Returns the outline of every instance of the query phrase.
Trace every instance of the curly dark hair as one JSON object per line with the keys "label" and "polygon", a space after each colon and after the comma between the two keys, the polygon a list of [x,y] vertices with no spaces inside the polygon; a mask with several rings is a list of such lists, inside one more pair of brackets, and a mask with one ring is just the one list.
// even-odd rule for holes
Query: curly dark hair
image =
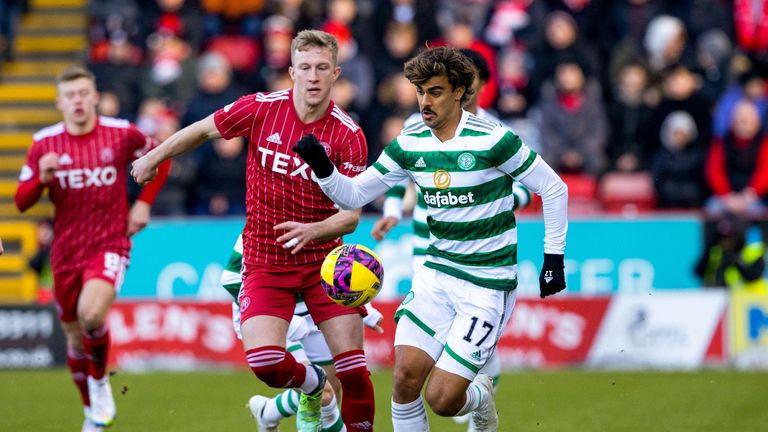
{"label": "curly dark hair", "polygon": [[407,79],[415,85],[421,85],[433,77],[438,76],[445,76],[453,89],[463,87],[465,91],[461,100],[462,105],[474,92],[472,85],[475,74],[472,62],[457,49],[448,47],[436,47],[427,49],[408,61],[404,67],[404,73]]}

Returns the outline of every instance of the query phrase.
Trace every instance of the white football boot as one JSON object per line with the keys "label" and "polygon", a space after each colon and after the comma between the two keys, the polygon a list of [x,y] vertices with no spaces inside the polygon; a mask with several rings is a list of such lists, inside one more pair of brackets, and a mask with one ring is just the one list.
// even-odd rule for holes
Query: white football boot
{"label": "white football boot", "polygon": [[472,419],[471,423],[475,432],[498,432],[498,414],[495,407],[493,381],[490,376],[483,374],[478,374],[472,382],[484,386],[488,392],[488,397],[481,401],[480,405],[476,410],[472,412]]}
{"label": "white football boot", "polygon": [[90,407],[85,407],[84,412],[85,418],[80,432],[103,432],[104,428],[95,424],[91,418],[90,411]]}
{"label": "white football boot", "polygon": [[263,419],[261,414],[262,414],[264,407],[269,400],[269,398],[259,395],[254,395],[249,400],[247,405],[258,427],[258,432],[278,432],[278,424],[267,424]]}
{"label": "white football boot", "polygon": [[98,426],[110,426],[114,421],[116,414],[116,407],[108,375],[105,375],[102,379],[97,380],[90,376],[87,377],[89,394],[91,403],[91,420]]}

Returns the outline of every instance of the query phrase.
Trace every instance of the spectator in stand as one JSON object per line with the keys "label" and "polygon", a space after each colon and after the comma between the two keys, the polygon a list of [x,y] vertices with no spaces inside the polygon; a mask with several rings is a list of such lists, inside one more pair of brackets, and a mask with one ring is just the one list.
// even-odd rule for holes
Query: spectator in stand
{"label": "spectator in stand", "polygon": [[714,106],[720,96],[723,92],[730,78],[729,68],[733,52],[733,47],[727,35],[721,29],[713,29],[707,31],[699,36],[696,42],[696,69],[702,78],[702,83],[701,94],[706,100],[709,106]]}
{"label": "spectator in stand", "polygon": [[108,39],[101,44],[93,47],[90,54],[90,67],[97,79],[97,86],[107,92],[115,94],[120,102],[120,109],[119,114],[120,118],[134,119],[141,99],[141,85],[143,70],[141,66],[143,59],[143,55],[140,49],[132,43],[125,32],[119,31],[111,34]]}
{"label": "spectator in stand", "polygon": [[485,40],[497,47],[505,47],[511,45],[532,45],[535,41],[543,39],[542,30],[547,11],[546,7],[543,2],[526,0],[504,0],[495,2],[494,9],[484,32]]}
{"label": "spectator in stand", "polygon": [[201,157],[197,172],[194,190],[195,201],[194,208],[194,214],[219,216],[230,215],[245,215],[245,190],[243,186],[246,182],[246,150],[243,136],[230,139],[219,138],[213,141],[213,144],[205,154]]}
{"label": "spectator in stand", "polygon": [[573,17],[574,21],[585,39],[591,41],[595,41],[599,40],[601,28],[605,25],[605,12],[604,2],[600,0],[544,0],[550,10],[562,11]]}
{"label": "spectator in stand", "polygon": [[379,55],[372,57],[376,82],[380,82],[387,76],[402,71],[404,63],[417,53],[417,28],[415,24],[410,22],[404,23],[393,21],[389,21],[386,26],[383,35],[383,48]]}
{"label": "spectator in stand", "polygon": [[[360,44],[353,36],[349,27],[339,21],[328,21],[322,26],[323,30],[336,37],[339,46],[338,59],[339,65],[342,69],[342,77],[346,78],[355,88],[353,101],[350,107],[352,111],[361,112],[367,111],[373,99],[375,86],[373,67],[371,61],[365,53],[360,51]],[[332,4],[340,3],[338,0]]]}
{"label": "spectator in stand", "polygon": [[500,117],[504,119],[523,118],[529,108],[529,104],[533,97],[529,67],[532,58],[522,45],[506,47],[499,55],[498,72],[499,97],[496,102],[496,108]]}
{"label": "spectator in stand", "polygon": [[758,69],[764,73],[768,72],[768,0],[733,0],[733,9],[736,39],[737,44],[741,51],[747,54]]}
{"label": "spectator in stand", "polygon": [[[434,40],[440,36],[440,30],[437,23],[438,9],[439,0],[392,0],[388,1],[376,1],[372,16],[378,18],[373,21],[372,26],[376,34],[381,35],[385,33],[385,29],[389,22],[394,22],[405,24],[410,24],[414,26],[418,33],[417,40],[421,41]],[[384,46],[377,46],[377,51],[382,51]]]}
{"label": "spectator in stand", "polygon": [[550,81],[543,86],[539,108],[541,112],[541,123],[539,129],[541,135],[542,157],[557,171],[563,173],[588,173],[595,176],[601,174],[606,165],[604,153],[608,135],[608,123],[604,107],[602,103],[600,85],[595,79],[585,77],[582,67],[577,62],[564,62],[556,67],[554,82]]}
{"label": "spectator in stand", "polygon": [[694,120],[687,112],[677,111],[668,115],[661,126],[661,140],[662,146],[657,153],[651,165],[651,171],[653,175],[657,201],[657,207],[662,208],[698,208],[702,206],[706,197],[707,189],[703,174],[705,154],[704,149],[694,144],[698,131]]}
{"label": "spectator in stand", "polygon": [[365,130],[370,136],[366,136],[369,143],[374,143],[378,141],[378,133],[382,127],[383,121],[393,113],[411,113],[418,110],[418,105],[415,92],[413,90],[413,86],[405,77],[402,71],[391,75],[382,80],[377,89],[377,102],[373,107],[366,119]]}
{"label": "spectator in stand", "polygon": [[219,108],[237,99],[244,92],[232,82],[232,71],[229,63],[223,55],[213,50],[202,55],[198,61],[197,68],[197,91],[188,104],[182,122],[182,126],[186,126],[201,118],[205,118]]}
{"label": "spectator in stand", "polygon": [[680,19],[667,15],[659,15],[652,19],[647,27],[643,42],[643,45],[649,61],[649,65],[653,73],[658,74],[669,67],[682,63],[690,66],[694,64],[691,54],[687,49],[687,33],[684,24]]}
{"label": "spectator in stand", "polygon": [[261,22],[259,13],[264,7],[266,0],[239,0],[235,1],[225,0],[201,0],[202,7],[205,14],[203,20],[207,37],[213,37],[226,33],[227,28],[231,27],[235,29],[234,33],[246,36],[255,37],[258,35]]}
{"label": "spectator in stand", "polygon": [[749,70],[739,76],[738,83],[734,84],[724,93],[720,97],[714,111],[712,128],[714,136],[719,137],[723,137],[727,131],[732,120],[734,109],[739,102],[745,99],[751,101],[759,111],[760,118],[764,118],[768,112],[768,91],[766,79],[752,70]]}
{"label": "spectator in stand", "polygon": [[195,86],[195,65],[190,46],[182,39],[171,33],[160,32],[152,35],[148,41],[150,49],[149,64],[145,72],[146,75],[142,82],[142,93],[145,98],[161,98],[167,100],[179,109],[192,97]]}
{"label": "spectator in stand", "polygon": [[610,138],[608,150],[608,155],[610,159],[610,169],[625,172],[637,171],[645,165],[644,154],[644,149],[647,145],[647,128],[652,112],[647,102],[649,83],[648,73],[644,66],[638,63],[629,63],[621,68],[612,90],[613,97],[608,108],[608,114],[610,121]]}
{"label": "spectator in stand", "polygon": [[658,105],[653,110],[648,128],[649,139],[648,144],[645,148],[646,161],[650,161],[660,147],[660,126],[670,113],[677,111],[686,111],[692,116],[696,123],[698,134],[696,145],[705,149],[710,140],[711,120],[709,105],[699,92],[701,81],[700,77],[692,72],[688,67],[682,64],[678,64],[669,67],[663,71],[662,98]]}
{"label": "spectator in stand", "polygon": [[467,48],[477,52],[483,57],[489,66],[490,78],[478,96],[478,105],[482,108],[486,109],[492,107],[497,97],[498,93],[496,59],[495,51],[486,43],[477,37],[474,29],[466,17],[454,15],[454,19],[450,23],[445,25],[442,38],[428,44],[430,47],[441,46],[449,46],[455,48]]}
{"label": "spectator in stand", "polygon": [[595,76],[600,69],[600,63],[596,50],[584,41],[576,22],[571,15],[562,11],[551,12],[547,17],[545,24],[544,41],[541,47],[533,52],[534,60],[534,69],[531,77],[533,81],[534,98],[538,98],[538,92],[542,87],[543,83],[553,78],[557,67],[565,61],[576,59],[580,62],[583,73],[588,76]]}
{"label": "spectator in stand", "polygon": [[281,15],[272,15],[264,21],[263,30],[263,53],[258,73],[258,80],[263,83],[268,83],[278,73],[287,70],[290,65],[291,59],[290,45],[294,34],[294,24],[288,17]]}
{"label": "spectator in stand", "polygon": [[[197,162],[195,156],[191,154],[184,154],[176,157],[171,167],[165,184],[158,194],[152,209],[152,214],[162,216],[183,216],[190,213],[191,205],[191,192],[197,169]],[[145,134],[152,137],[159,142],[166,139],[179,129],[179,122],[176,116],[163,101],[156,99],[149,99],[142,102],[137,121],[137,127]],[[133,182],[133,188],[139,188]]]}
{"label": "spectator in stand", "polygon": [[156,3],[147,7],[141,20],[143,27],[143,40],[149,43],[152,34],[173,34],[186,43],[194,52],[198,52],[202,44],[203,38],[203,28],[200,10],[194,3],[181,0],[156,0]]}
{"label": "spectator in stand", "polygon": [[119,98],[115,93],[109,92],[101,92],[99,100],[97,107],[98,114],[110,117],[120,117],[120,111],[121,107]]}
{"label": "spectator in stand", "polygon": [[707,203],[707,210],[717,216],[727,212],[739,215],[756,216],[764,212],[766,208],[764,200],[768,194],[768,141],[757,109],[752,101],[742,100],[735,107],[729,129],[723,138],[716,138],[712,141],[707,158],[705,171],[707,180],[714,195]]}
{"label": "spectator in stand", "polygon": [[299,31],[305,29],[316,28],[321,24],[323,15],[323,6],[325,2],[310,0],[277,0],[268,2],[268,6],[265,15],[269,17],[279,15],[288,18],[291,22],[292,29]]}

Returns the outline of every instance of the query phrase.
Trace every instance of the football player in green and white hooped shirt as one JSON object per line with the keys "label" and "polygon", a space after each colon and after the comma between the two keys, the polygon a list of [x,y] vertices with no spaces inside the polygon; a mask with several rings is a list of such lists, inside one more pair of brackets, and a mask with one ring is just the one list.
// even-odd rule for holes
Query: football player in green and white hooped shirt
{"label": "football player in green and white hooped shirt", "polygon": [[[471,49],[465,48],[458,50],[469,59],[475,69],[475,77],[472,85],[474,92],[464,103],[463,108],[480,118],[502,126],[507,126],[497,118],[479,106],[478,97],[484,86],[490,78],[490,71],[487,63],[480,53]],[[403,218],[403,199],[407,189],[413,183],[409,180],[405,181],[386,192],[386,198],[383,204],[383,215],[374,225],[371,234],[376,240],[381,241],[388,232]],[[414,269],[424,264],[426,257],[426,252],[430,242],[429,229],[427,222],[427,206],[420,191],[416,190],[416,204],[412,212],[413,234],[412,265]],[[495,387],[498,386],[501,369],[501,362],[495,349],[480,372],[491,376]],[[514,203],[513,210],[518,210],[526,207],[530,203],[531,193],[517,181],[512,184],[512,192],[514,196]],[[417,112],[406,119],[404,123],[404,129],[422,122],[421,113]],[[465,423],[470,420],[470,414],[453,418],[459,423]],[[469,432],[474,431],[474,427],[470,421]]]}
{"label": "football player in green and white hooped shirt", "polygon": [[[328,375],[321,408],[322,418],[322,432],[345,432],[346,428],[341,418],[335,394],[340,394],[341,386],[334,374],[332,355],[320,330],[314,323],[303,300],[297,299],[296,308],[287,333],[286,350],[292,353],[297,362],[310,363],[323,367]],[[260,432],[270,432],[277,431],[280,420],[296,415],[300,395],[293,389],[287,389],[271,399],[260,395],[254,395],[248,400],[248,405]],[[243,247],[241,233],[236,241],[220,279],[221,284],[233,298],[232,309],[233,328],[240,339],[240,311],[237,301],[242,283],[241,271]],[[366,306],[368,314],[363,320],[366,326],[380,332],[381,313],[370,305]]]}
{"label": "football player in green and white hooped shirt", "polygon": [[396,314],[399,318],[395,339],[395,366],[393,374],[392,418],[395,431],[429,431],[421,390],[426,381],[425,397],[433,412],[441,416],[457,416],[471,412],[476,431],[497,431],[498,421],[490,376],[478,373],[494,350],[514,306],[517,281],[517,235],[513,207],[512,181],[516,180],[542,197],[545,228],[543,265],[539,280],[541,297],[552,295],[566,288],[563,259],[567,227],[567,187],[547,163],[507,128],[481,119],[462,109],[462,104],[472,93],[474,73],[471,63],[456,48],[438,47],[425,50],[405,64],[405,76],[416,86],[423,122],[407,128],[387,147],[374,165],[353,179],[340,174],[314,135],[310,134],[300,139],[294,149],[310,166],[322,190],[342,209],[360,208],[409,176],[420,187],[427,205],[430,241],[424,265],[415,270],[412,290],[403,301]]}

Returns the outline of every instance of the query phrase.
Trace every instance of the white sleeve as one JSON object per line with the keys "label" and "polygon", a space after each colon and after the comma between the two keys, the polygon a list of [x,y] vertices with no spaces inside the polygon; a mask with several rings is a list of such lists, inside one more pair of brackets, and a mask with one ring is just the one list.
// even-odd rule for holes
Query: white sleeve
{"label": "white sleeve", "polygon": [[340,174],[336,168],[330,176],[322,179],[318,179],[318,183],[326,195],[343,210],[350,210],[360,208],[382,195],[394,184],[403,179],[406,175],[403,173],[392,173],[388,176],[386,184],[384,178],[376,168],[370,167],[365,171],[354,178],[350,178]]}
{"label": "white sleeve", "polygon": [[387,197],[383,204],[383,217],[393,217],[399,220],[401,220],[403,216],[403,199],[396,197]]}
{"label": "white sleeve", "polygon": [[543,212],[545,227],[544,252],[551,254],[564,254],[568,224],[567,216],[568,196],[567,186],[545,161],[538,155],[532,166],[524,176],[516,179],[531,191],[540,195],[543,203]]}

